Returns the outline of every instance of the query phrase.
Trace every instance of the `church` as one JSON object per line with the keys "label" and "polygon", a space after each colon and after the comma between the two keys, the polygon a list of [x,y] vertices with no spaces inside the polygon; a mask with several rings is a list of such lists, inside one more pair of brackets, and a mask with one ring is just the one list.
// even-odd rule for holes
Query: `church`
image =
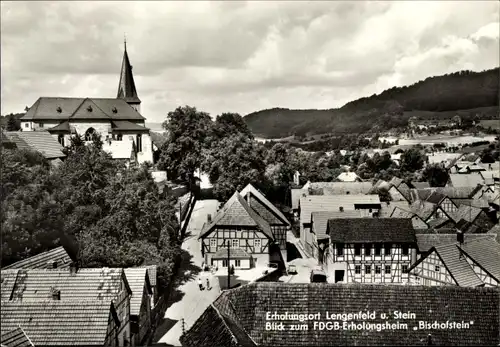
{"label": "church", "polygon": [[117,94],[117,98],[84,98],[62,97],[41,97],[32,105],[21,119],[21,131],[48,131],[63,146],[69,146],[71,136],[77,135],[85,137],[85,141],[91,141],[94,134],[99,134],[104,143],[103,149],[109,151],[113,158],[124,159],[129,159],[138,163],[153,162],[153,146],[149,129],[145,127],[145,118],[141,114],[141,101],[138,96],[132,72],[132,66],[129,59],[125,42],[123,60]]}

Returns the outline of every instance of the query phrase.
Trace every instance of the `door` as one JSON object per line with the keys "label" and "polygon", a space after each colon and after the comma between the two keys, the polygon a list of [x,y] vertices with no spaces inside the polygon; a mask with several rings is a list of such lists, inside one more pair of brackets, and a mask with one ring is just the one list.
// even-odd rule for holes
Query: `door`
{"label": "door", "polygon": [[342,282],[344,281],[344,270],[336,270],[335,273],[335,283]]}

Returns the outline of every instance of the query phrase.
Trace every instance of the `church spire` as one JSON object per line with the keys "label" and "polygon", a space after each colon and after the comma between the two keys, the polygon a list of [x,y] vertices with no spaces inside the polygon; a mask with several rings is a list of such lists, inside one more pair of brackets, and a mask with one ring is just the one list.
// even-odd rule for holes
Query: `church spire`
{"label": "church spire", "polygon": [[124,52],[122,65],[119,84],[117,98],[123,99],[138,111],[139,111],[138,106],[140,105],[141,101],[138,96],[136,89],[134,80],[132,72],[132,67],[128,56],[126,44],[126,37],[124,37]]}

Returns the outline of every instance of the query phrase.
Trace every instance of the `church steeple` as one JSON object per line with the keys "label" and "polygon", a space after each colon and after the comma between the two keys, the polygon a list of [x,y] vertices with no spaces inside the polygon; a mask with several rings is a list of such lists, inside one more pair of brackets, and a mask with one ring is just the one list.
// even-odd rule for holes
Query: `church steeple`
{"label": "church steeple", "polygon": [[117,98],[123,99],[139,112],[140,112],[140,107],[141,101],[138,96],[132,72],[132,67],[128,56],[126,44],[126,40],[124,40],[124,52],[122,65],[119,84],[118,89]]}

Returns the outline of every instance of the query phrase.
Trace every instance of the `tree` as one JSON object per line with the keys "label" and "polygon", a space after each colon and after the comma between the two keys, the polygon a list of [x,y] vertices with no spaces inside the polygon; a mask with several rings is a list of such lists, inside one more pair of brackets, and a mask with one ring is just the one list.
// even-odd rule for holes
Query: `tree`
{"label": "tree", "polygon": [[442,165],[438,164],[431,164],[424,169],[422,173],[422,178],[426,181],[433,187],[444,187],[449,179],[449,175],[446,169]]}
{"label": "tree", "polygon": [[401,156],[401,170],[410,172],[414,172],[421,169],[425,162],[425,156],[421,154],[420,150],[416,148],[410,148],[404,152]]}
{"label": "tree", "polygon": [[221,138],[240,134],[243,134],[249,138],[254,139],[253,135],[244,120],[239,114],[235,113],[223,113],[217,116],[214,124],[212,130],[213,134],[217,140]]}
{"label": "tree", "polygon": [[206,145],[207,136],[210,134],[213,125],[210,117],[207,113],[199,111],[194,107],[186,106],[179,107],[174,111],[169,113],[166,120],[163,124],[164,129],[168,131],[169,135],[169,139],[162,147],[158,167],[161,170],[167,170],[169,177],[183,181],[193,182],[194,176],[194,172],[200,167],[202,150]]}
{"label": "tree", "polygon": [[226,137],[215,143],[208,149],[204,150],[203,161],[201,167],[204,172],[208,173],[210,180],[214,187],[214,195],[221,200],[227,200],[236,190],[240,190],[249,183],[258,183],[264,181],[264,176],[265,168],[263,148],[259,146],[257,142],[250,139],[244,134],[239,134],[235,136]]}
{"label": "tree", "polygon": [[20,126],[17,121],[14,115],[12,114],[7,116],[7,131],[16,131],[20,130]]}

